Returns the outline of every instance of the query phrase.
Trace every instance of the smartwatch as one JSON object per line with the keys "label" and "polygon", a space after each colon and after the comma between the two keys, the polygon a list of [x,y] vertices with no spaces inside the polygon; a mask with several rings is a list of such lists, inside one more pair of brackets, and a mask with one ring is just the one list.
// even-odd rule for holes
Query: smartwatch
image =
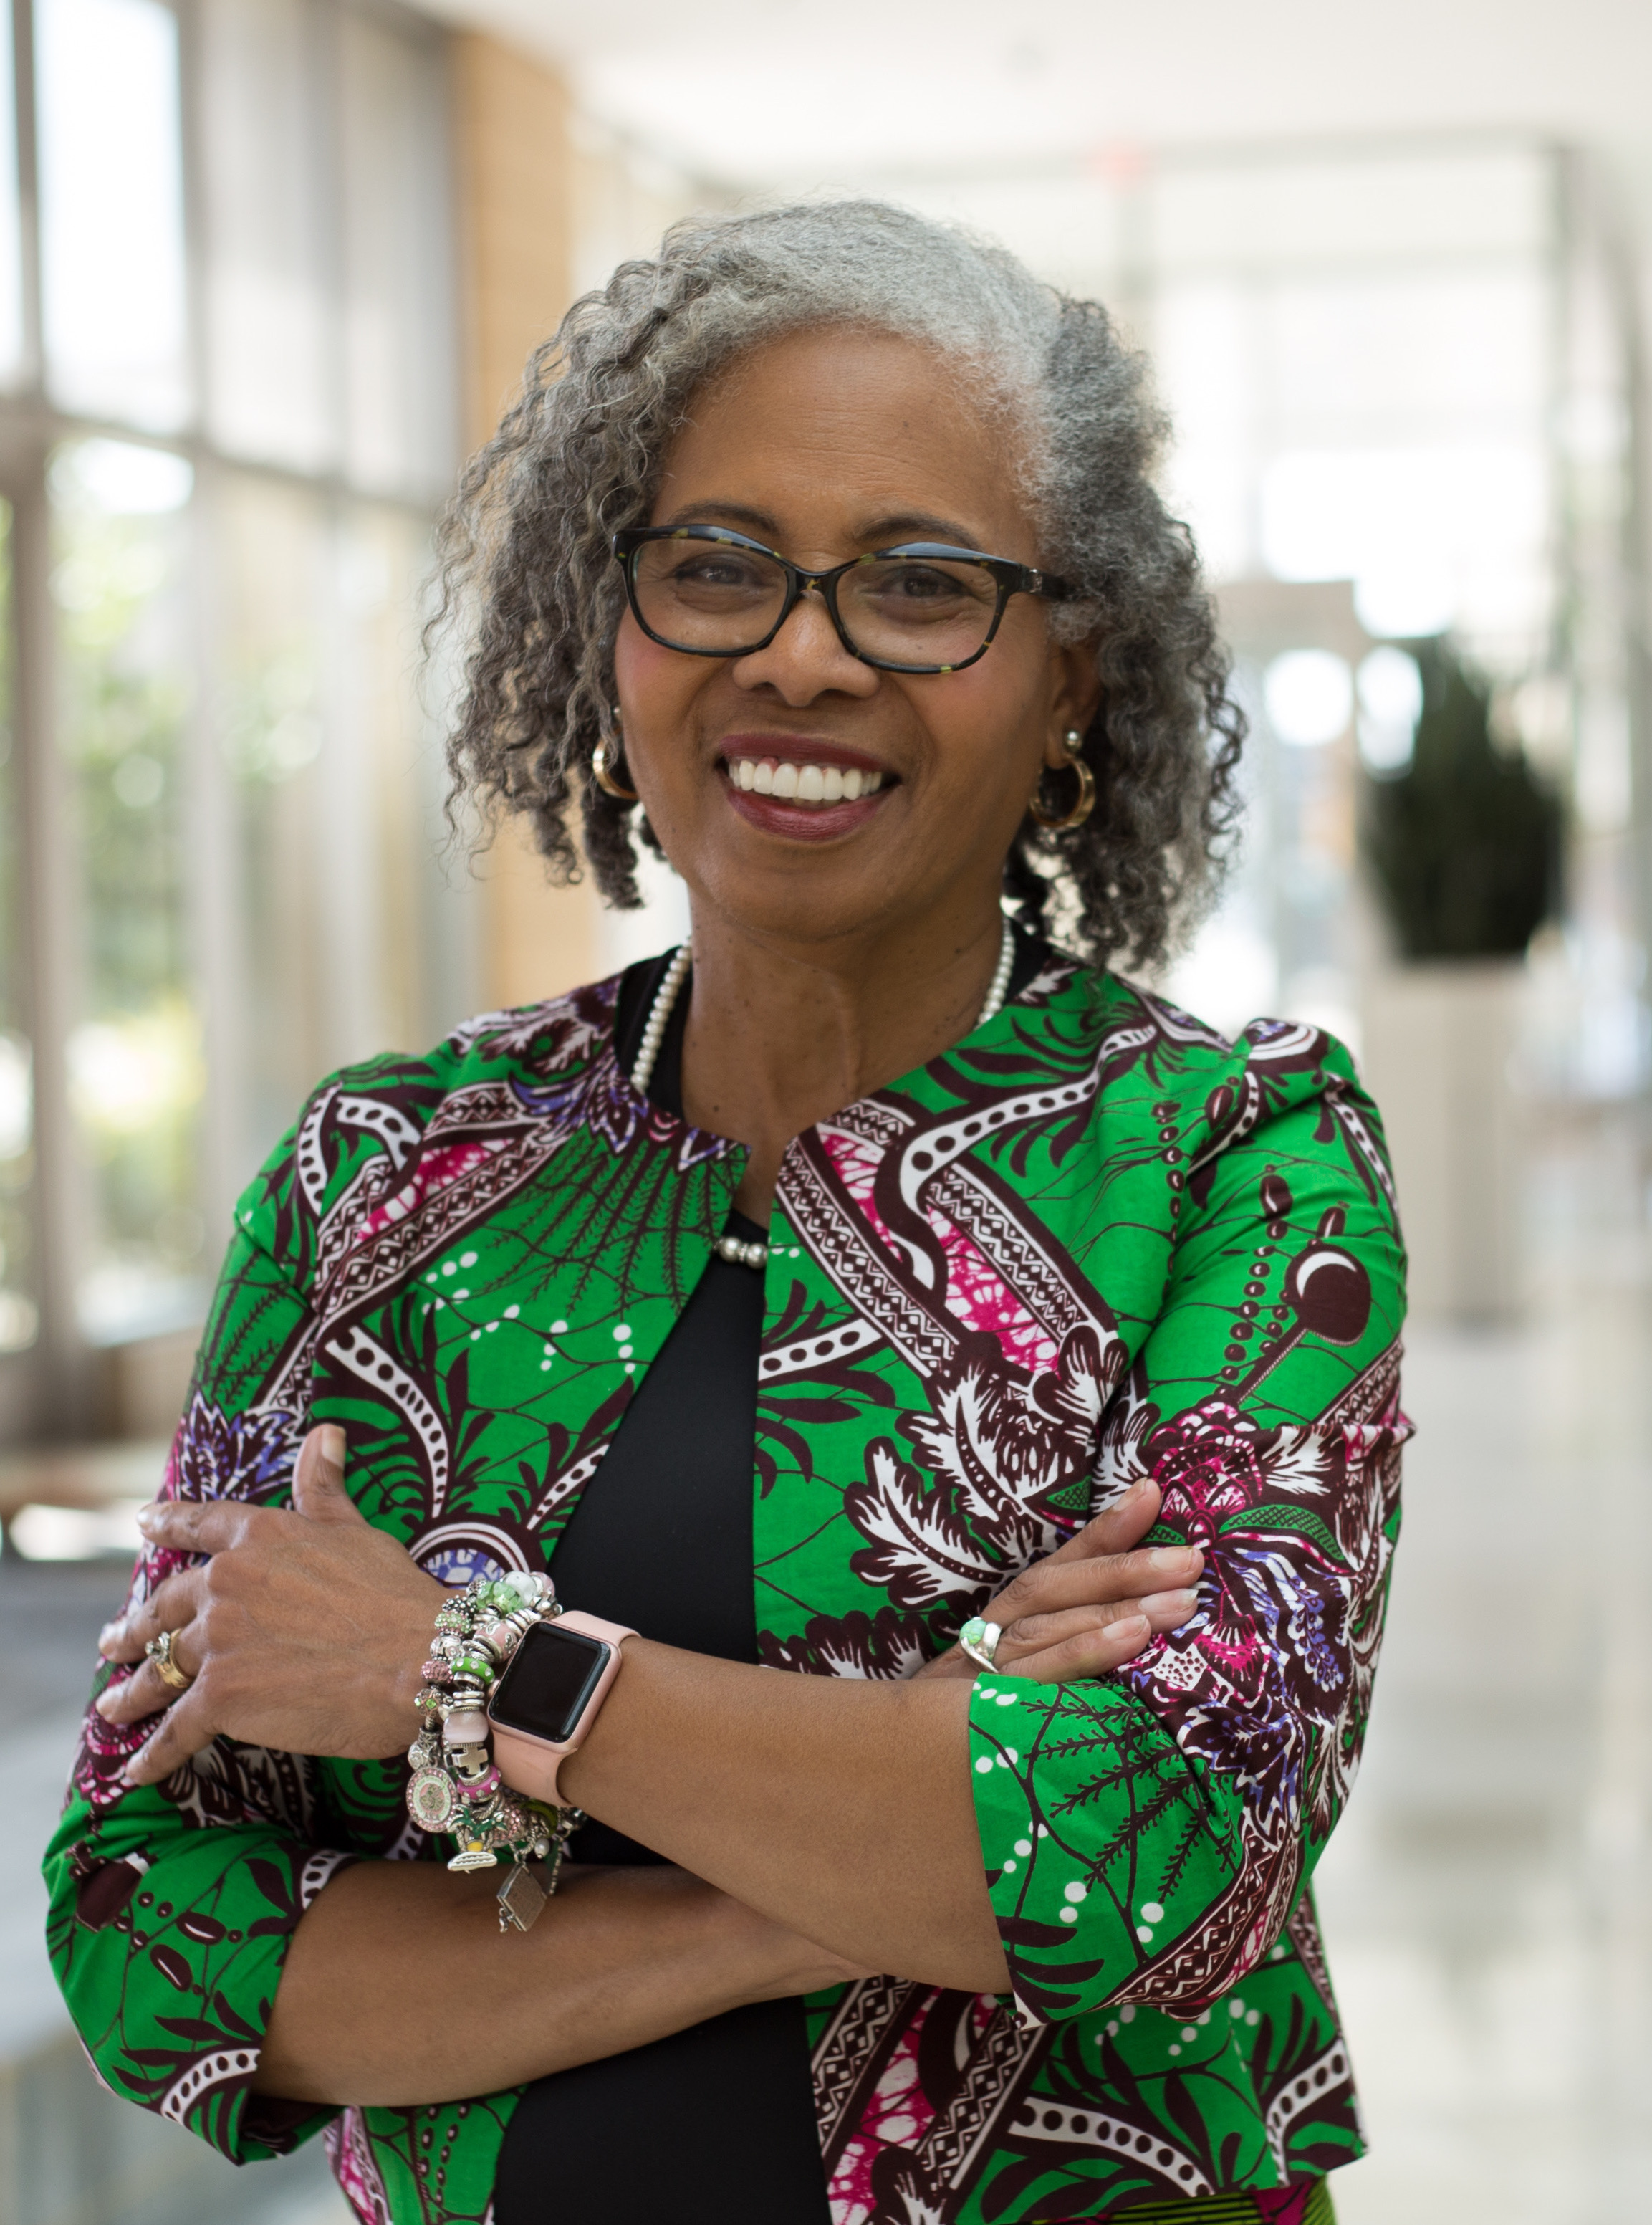
{"label": "smartwatch", "polygon": [[559,1809],[567,1803],[558,1788],[558,1767],[586,1738],[621,1665],[621,1643],[636,1631],[575,1610],[530,1626],[492,1691],[487,1708],[497,1765],[507,1786]]}

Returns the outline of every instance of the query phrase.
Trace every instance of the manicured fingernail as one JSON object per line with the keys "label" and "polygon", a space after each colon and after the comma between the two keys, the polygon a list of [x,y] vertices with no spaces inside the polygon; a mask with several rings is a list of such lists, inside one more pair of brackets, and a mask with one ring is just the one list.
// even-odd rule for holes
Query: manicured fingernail
{"label": "manicured fingernail", "polygon": [[115,1688],[111,1688],[99,1696],[94,1702],[94,1707],[100,1715],[107,1719],[115,1695]]}
{"label": "manicured fingernail", "polygon": [[328,1423],[321,1426],[321,1455],[331,1464],[342,1467],[345,1463],[346,1448],[345,1434],[341,1425]]}
{"label": "manicured fingernail", "polygon": [[1135,1642],[1149,1632],[1149,1625],[1146,1614],[1137,1614],[1118,1619],[1109,1626],[1109,1635],[1117,1641]]}
{"label": "manicured fingernail", "polygon": [[117,1620],[106,1624],[99,1632],[98,1642],[99,1652],[104,1651],[117,1641],[121,1634],[122,1624]]}
{"label": "manicured fingernail", "polygon": [[1174,1615],[1180,1620],[1191,1613],[1197,1603],[1197,1594],[1194,1591],[1183,1588],[1149,1595],[1140,1604],[1147,1614]]}
{"label": "manicured fingernail", "polygon": [[147,1534],[152,1528],[160,1513],[159,1503],[150,1503],[140,1508],[136,1518],[139,1527]]}
{"label": "manicured fingernail", "polygon": [[1156,1570],[1167,1573],[1185,1571],[1188,1565],[1188,1548],[1160,1548],[1150,1550],[1149,1556],[1149,1566]]}

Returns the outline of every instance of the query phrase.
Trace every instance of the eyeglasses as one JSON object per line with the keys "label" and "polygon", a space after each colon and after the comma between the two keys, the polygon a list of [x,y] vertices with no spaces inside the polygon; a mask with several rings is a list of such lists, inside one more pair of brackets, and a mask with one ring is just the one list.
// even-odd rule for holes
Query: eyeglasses
{"label": "eyeglasses", "polygon": [[914,542],[864,555],[822,572],[796,566],[757,542],[722,528],[693,523],[680,527],[624,529],[612,536],[612,553],[623,567],[630,609],[642,630],[660,644],[691,655],[726,658],[755,653],[771,643],[806,590],[819,592],[845,650],[880,670],[941,675],[972,665],[991,646],[1011,595],[1023,593],[1059,600],[1071,594],[1067,582],[1011,561],[943,544]]}

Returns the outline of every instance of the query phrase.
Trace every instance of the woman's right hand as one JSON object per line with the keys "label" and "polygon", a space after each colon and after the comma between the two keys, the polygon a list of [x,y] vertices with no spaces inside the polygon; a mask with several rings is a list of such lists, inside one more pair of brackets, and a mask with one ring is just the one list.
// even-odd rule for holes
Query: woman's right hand
{"label": "woman's right hand", "polygon": [[[983,1610],[984,1619],[1001,1626],[993,1673],[1046,1683],[1073,1682],[1113,1670],[1141,1651],[1155,1635],[1180,1627],[1193,1615],[1204,1556],[1197,1547],[1135,1549],[1157,1518],[1161,1497],[1155,1484],[1143,1481],[1060,1548],[1014,1578]],[[976,1677],[979,1665],[956,1645],[917,1672],[920,1677]]]}

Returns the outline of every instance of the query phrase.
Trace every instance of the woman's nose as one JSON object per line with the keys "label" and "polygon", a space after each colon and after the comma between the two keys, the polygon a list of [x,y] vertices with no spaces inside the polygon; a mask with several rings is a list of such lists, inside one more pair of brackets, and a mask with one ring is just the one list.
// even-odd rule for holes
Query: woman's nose
{"label": "woman's nose", "polygon": [[827,690],[867,696],[876,691],[880,675],[844,648],[819,588],[806,588],[769,644],[736,661],[732,672],[737,685],[752,689],[769,685],[789,704],[803,705]]}

